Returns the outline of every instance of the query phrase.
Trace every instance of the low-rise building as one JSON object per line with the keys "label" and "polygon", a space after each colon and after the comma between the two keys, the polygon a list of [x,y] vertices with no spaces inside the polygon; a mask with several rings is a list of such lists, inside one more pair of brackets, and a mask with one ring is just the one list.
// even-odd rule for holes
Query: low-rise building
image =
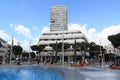
{"label": "low-rise building", "polygon": [[104,47],[106,49],[106,53],[109,54],[111,53],[116,55],[120,56],[120,50],[118,48],[114,48],[112,45],[109,45]]}
{"label": "low-rise building", "polygon": [[[74,44],[76,40],[77,43],[88,42],[87,38],[81,31],[77,30],[78,31],[55,31],[42,33],[44,34],[39,38],[38,45],[45,45],[49,46],[49,45],[57,42],[58,43],[62,43],[64,40],[64,43],[73,44]],[[70,63],[70,60],[73,61],[72,58],[73,60],[74,51],[72,47],[70,47],[69,50],[64,52],[64,55],[65,61],[69,61]],[[41,52],[41,57],[42,55],[41,59],[43,59],[40,61],[44,61],[43,58],[46,59],[46,57],[50,57],[49,52]],[[75,52],[77,53],[77,57],[80,58],[82,57],[80,56],[84,53],[80,51]],[[58,58],[63,55],[63,52],[59,51],[58,52]],[[53,51],[52,57],[53,55],[53,59],[55,57],[55,53]]]}
{"label": "low-rise building", "polygon": [[41,37],[39,39],[38,44],[43,44],[48,45],[52,43],[56,43],[57,40],[58,43],[63,41],[64,38],[64,43],[73,44],[75,41],[76,39],[76,42],[88,42],[87,37],[80,31],[55,31],[53,32],[47,32],[43,33]]}
{"label": "low-rise building", "polygon": [[5,61],[5,57],[8,53],[9,47],[8,48],[8,43],[4,40],[1,38],[0,39],[0,45],[1,43],[0,52],[0,62],[4,62]]}

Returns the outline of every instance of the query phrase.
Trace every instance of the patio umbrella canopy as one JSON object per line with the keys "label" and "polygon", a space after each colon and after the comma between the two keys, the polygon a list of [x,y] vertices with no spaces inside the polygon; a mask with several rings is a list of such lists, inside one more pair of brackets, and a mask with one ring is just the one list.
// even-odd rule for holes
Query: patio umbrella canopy
{"label": "patio umbrella canopy", "polygon": [[42,54],[43,55],[48,55],[53,53],[53,48],[49,46],[46,46],[43,51]]}
{"label": "patio umbrella canopy", "polygon": [[48,51],[52,51],[54,49],[52,47],[48,46],[47,45],[44,49],[45,52],[45,50]]}
{"label": "patio umbrella canopy", "polygon": [[69,49],[68,47],[66,54],[64,55],[69,55],[70,56],[74,54],[72,46],[71,45]]}

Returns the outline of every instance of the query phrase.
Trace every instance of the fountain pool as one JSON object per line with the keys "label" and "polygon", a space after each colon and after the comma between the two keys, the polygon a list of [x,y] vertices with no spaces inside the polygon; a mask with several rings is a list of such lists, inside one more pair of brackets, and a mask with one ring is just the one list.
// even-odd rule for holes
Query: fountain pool
{"label": "fountain pool", "polygon": [[40,68],[39,66],[37,67],[38,66],[34,67],[30,67],[28,66],[22,67],[18,66],[12,67],[7,67],[9,66],[5,67],[0,67],[0,80],[62,80],[62,79],[61,75],[55,72],[49,71],[45,69]]}

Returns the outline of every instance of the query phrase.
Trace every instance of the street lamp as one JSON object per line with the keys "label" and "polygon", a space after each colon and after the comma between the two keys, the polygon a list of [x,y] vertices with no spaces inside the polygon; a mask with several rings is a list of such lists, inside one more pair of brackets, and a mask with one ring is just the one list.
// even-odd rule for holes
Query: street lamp
{"label": "street lamp", "polygon": [[11,66],[11,62],[13,50],[13,44],[14,40],[13,39],[13,35],[12,38],[11,46],[10,55],[10,64]]}
{"label": "street lamp", "polygon": [[63,67],[64,65],[64,33],[62,31],[62,37],[63,35],[62,40],[63,44],[62,42],[62,47],[63,59]]}
{"label": "street lamp", "polygon": [[28,62],[30,65],[31,53],[31,41],[29,44],[29,58]]}
{"label": "street lamp", "polygon": [[64,33],[61,23],[62,18],[61,20],[61,15],[62,11],[60,11],[59,22],[60,20],[60,26],[62,34],[62,53],[63,53],[62,57],[63,67],[64,65]]}
{"label": "street lamp", "polygon": [[101,40],[100,42],[100,51],[102,62],[99,64],[101,64],[101,68],[104,69],[104,55],[101,48]]}

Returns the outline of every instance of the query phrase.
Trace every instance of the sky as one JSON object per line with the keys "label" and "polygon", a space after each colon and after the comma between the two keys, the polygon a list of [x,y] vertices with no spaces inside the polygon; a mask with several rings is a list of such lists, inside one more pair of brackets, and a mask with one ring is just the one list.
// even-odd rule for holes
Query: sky
{"label": "sky", "polygon": [[0,0],[0,38],[2,38],[5,40],[9,43],[11,42],[13,35],[14,40],[19,41],[24,50],[29,50],[30,43],[32,44],[30,45],[37,44],[38,41],[43,32],[49,31],[50,21],[50,8],[53,6],[60,5],[64,5],[68,7],[68,30],[79,30],[86,35],[90,43],[91,41],[104,46],[112,44],[107,39],[109,35],[113,35],[119,33],[120,33],[120,0]]}

